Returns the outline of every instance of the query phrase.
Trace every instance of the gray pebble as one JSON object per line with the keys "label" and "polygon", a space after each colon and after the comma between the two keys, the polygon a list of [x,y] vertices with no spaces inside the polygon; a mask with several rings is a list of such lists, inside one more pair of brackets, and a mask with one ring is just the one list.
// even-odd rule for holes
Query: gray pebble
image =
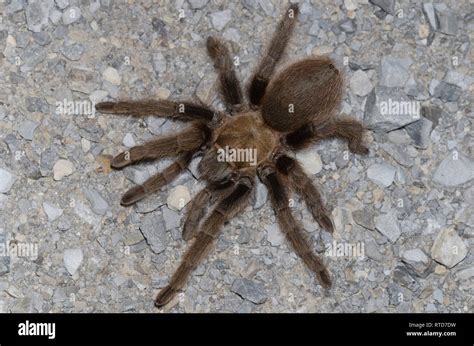
{"label": "gray pebble", "polygon": [[140,226],[140,230],[145,238],[147,243],[151,248],[151,250],[157,254],[163,252],[166,248],[169,242],[169,235],[167,234],[162,216],[156,212],[152,212],[147,214],[143,216]]}
{"label": "gray pebble", "polygon": [[267,299],[267,294],[264,286],[257,282],[244,278],[239,278],[234,281],[231,288],[231,291],[237,294],[243,298],[248,300],[256,304],[260,304],[264,303]]}
{"label": "gray pebble", "polygon": [[92,210],[95,214],[100,215],[104,215],[109,208],[109,206],[107,202],[97,191],[90,189],[84,189],[84,194],[88,200],[91,205]]}

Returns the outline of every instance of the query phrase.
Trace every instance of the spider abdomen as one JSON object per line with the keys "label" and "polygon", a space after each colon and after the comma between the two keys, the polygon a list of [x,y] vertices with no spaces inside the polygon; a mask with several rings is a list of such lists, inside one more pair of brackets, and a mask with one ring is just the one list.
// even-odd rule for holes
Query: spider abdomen
{"label": "spider abdomen", "polygon": [[274,129],[283,132],[293,131],[312,121],[319,125],[326,122],[340,103],[342,91],[343,80],[342,75],[330,58],[324,57],[317,57],[300,61],[291,65],[282,71],[270,84],[262,102],[262,115],[266,122]]}

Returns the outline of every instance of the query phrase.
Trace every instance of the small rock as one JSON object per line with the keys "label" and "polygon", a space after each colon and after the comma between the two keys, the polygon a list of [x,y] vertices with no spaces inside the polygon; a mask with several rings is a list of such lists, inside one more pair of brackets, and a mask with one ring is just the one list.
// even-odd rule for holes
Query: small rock
{"label": "small rock", "polygon": [[97,191],[88,189],[84,189],[84,194],[91,205],[92,210],[95,214],[100,215],[105,215],[106,211],[110,208],[107,202]]}
{"label": "small rock", "polygon": [[430,141],[430,137],[433,126],[433,122],[429,120],[424,117],[421,117],[420,120],[414,122],[406,126],[405,128],[410,137],[413,139],[415,146],[421,149],[427,149]]}
{"label": "small rock", "polygon": [[439,29],[438,31],[448,35],[455,36],[458,34],[458,20],[455,14],[451,13],[437,13],[437,14],[439,21]]}
{"label": "small rock", "polygon": [[136,146],[136,144],[132,134],[130,133],[128,133],[124,136],[122,144],[128,148],[131,148],[135,146]]}
{"label": "small rock", "polygon": [[456,281],[465,281],[469,280],[474,277],[474,266],[473,266],[463,269],[462,269],[456,272],[455,275]]}
{"label": "small rock", "polygon": [[215,87],[215,81],[216,81],[212,74],[205,74],[204,76],[199,83],[197,87],[195,92],[196,96],[201,102],[205,104],[209,104],[213,102],[212,101],[215,93],[214,85]]}
{"label": "small rock", "polygon": [[165,59],[164,55],[160,52],[153,54],[152,59],[152,65],[155,72],[158,75],[166,71],[167,67],[166,59]]}
{"label": "small rock", "polygon": [[190,3],[191,8],[195,10],[197,9],[201,9],[205,7],[209,0],[188,0],[189,5]]}
{"label": "small rock", "polygon": [[410,99],[406,95],[401,89],[397,88],[375,87],[367,98],[365,106],[364,122],[368,127],[376,132],[389,132],[403,127],[420,119],[420,108],[418,102]]}
{"label": "small rock", "polygon": [[62,16],[62,20],[64,25],[68,25],[73,23],[80,19],[81,15],[81,10],[76,6],[72,6],[65,10]]}
{"label": "small rock", "polygon": [[339,28],[344,32],[349,34],[355,32],[357,28],[353,19],[348,19],[341,21],[339,24]]}
{"label": "small rock", "polygon": [[462,89],[458,86],[453,84],[447,83],[444,81],[439,81],[439,82],[436,87],[435,86],[433,92],[430,84],[430,93],[431,93],[433,97],[438,98],[444,101],[449,102],[453,102],[457,101],[460,97],[462,93]]}
{"label": "small rock", "polygon": [[83,254],[82,250],[77,248],[78,249],[67,249],[64,251],[63,258],[64,264],[67,270],[70,274],[70,275],[74,275],[77,271],[81,264],[83,260]]}
{"label": "small rock", "polygon": [[63,213],[63,209],[57,207],[53,205],[48,202],[43,202],[43,208],[47,216],[49,221],[53,221],[60,217]]}
{"label": "small rock", "polygon": [[0,168],[0,193],[5,193],[9,192],[9,191],[16,180],[17,179],[15,175],[9,171],[4,169]]}
{"label": "small rock", "polygon": [[392,15],[392,17],[395,13],[395,0],[369,0],[369,2],[376,6],[380,8],[385,12]]}
{"label": "small rock", "polygon": [[367,229],[371,230],[375,230],[374,217],[374,213],[366,209],[364,210],[357,210],[353,212],[352,211],[352,216],[355,222],[359,225]]}
{"label": "small rock", "polygon": [[432,3],[424,3],[422,6],[423,12],[429,23],[432,30],[438,30],[439,28],[439,22],[436,14],[435,9]]}
{"label": "small rock", "polygon": [[362,97],[367,95],[372,91],[373,87],[373,86],[370,79],[367,74],[363,71],[359,69],[355,72],[350,80],[350,86],[351,90],[355,95],[362,96]]}
{"label": "small rock", "polygon": [[36,129],[39,125],[36,121],[26,120],[21,123],[21,124],[17,131],[24,139],[29,140],[33,140],[34,133]]}
{"label": "small rock", "polygon": [[108,81],[112,84],[117,86],[121,84],[121,77],[116,69],[112,67],[108,67],[104,70],[103,74],[103,78]]}
{"label": "small rock", "polygon": [[420,284],[418,282],[415,278],[411,276],[407,269],[403,266],[400,265],[395,268],[393,272],[393,280],[398,283],[412,291],[416,291],[420,288]]}
{"label": "small rock", "polygon": [[84,138],[81,138],[81,147],[84,153],[88,152],[90,150],[91,146],[91,142],[88,140]]}
{"label": "small rock", "polygon": [[256,304],[260,304],[264,303],[267,299],[267,294],[263,285],[254,281],[244,278],[240,279],[235,279],[231,287],[231,291],[237,294],[243,298],[248,300]]}
{"label": "small rock", "polygon": [[155,212],[145,214],[140,225],[140,230],[145,238],[147,243],[151,248],[151,250],[157,254],[163,252],[166,248],[169,242],[169,237],[166,232],[164,222],[161,216]]}
{"label": "small rock", "polygon": [[64,216],[63,216],[59,219],[58,224],[58,226],[57,226],[60,231],[66,231],[70,229],[71,227],[71,221],[67,218]]}
{"label": "small rock", "polygon": [[74,172],[74,168],[73,163],[67,160],[61,159],[54,164],[53,169],[53,176],[54,180],[58,181],[61,180],[65,177],[70,175]]}
{"label": "small rock", "polygon": [[408,80],[410,76],[409,72],[407,71],[412,62],[411,58],[403,58],[403,59],[391,56],[386,56],[382,58],[380,73],[380,85],[391,88],[396,87],[403,87]]}
{"label": "small rock", "polygon": [[232,14],[231,10],[225,10],[223,11],[215,12],[210,15],[211,19],[211,22],[213,26],[217,31],[221,31],[225,26],[231,19],[232,18]]}
{"label": "small rock", "polygon": [[190,202],[191,198],[190,193],[187,187],[183,185],[178,185],[170,191],[170,193],[167,199],[167,204],[170,209],[177,211],[181,210],[186,204]]}
{"label": "small rock", "polygon": [[172,210],[165,206],[161,208],[166,230],[167,231],[171,230],[180,226],[180,222],[181,218],[180,219],[180,214],[173,210]]}
{"label": "small rock", "polygon": [[405,145],[399,145],[392,143],[383,143],[381,147],[388,154],[398,163],[403,166],[408,167],[414,166],[413,165],[413,158],[409,155],[409,149],[412,148]]}
{"label": "small rock", "polygon": [[[274,7],[271,1],[263,0],[258,0],[258,2],[260,6],[264,12],[267,17],[273,16],[272,15],[274,8]],[[303,9],[304,8],[300,9],[303,10]],[[303,12],[302,10],[301,12]]]}
{"label": "small rock", "polygon": [[396,169],[388,163],[382,163],[378,164],[374,164],[368,168],[367,173],[367,177],[378,185],[382,187],[387,187],[391,185],[395,177]]}
{"label": "small rock", "polygon": [[358,7],[358,0],[344,0],[344,7],[349,11],[355,11]]}
{"label": "small rock", "polygon": [[394,211],[388,212],[390,213],[380,215],[375,218],[375,227],[377,230],[388,238],[390,242],[395,243],[400,236],[401,232],[397,218]]}
{"label": "small rock", "polygon": [[316,38],[319,34],[320,26],[319,28],[319,23],[318,21],[314,21],[310,28],[308,32],[308,34],[312,36],[316,36]]}
{"label": "small rock", "polygon": [[48,23],[49,13],[53,6],[54,5],[53,0],[30,0],[26,8],[25,15],[26,13],[26,18],[28,29],[34,32],[40,32],[43,28],[47,26]]}
{"label": "small rock", "polygon": [[73,45],[66,46],[62,46],[60,50],[63,55],[68,59],[72,61],[76,61],[80,59],[85,50],[84,46],[81,44],[71,44]]}
{"label": "small rock", "polygon": [[443,160],[437,168],[433,176],[433,180],[438,183],[445,186],[455,186],[463,184],[469,181],[474,178],[474,163],[465,156],[457,151],[454,151],[446,157]]}
{"label": "small rock", "polygon": [[267,233],[267,239],[271,244],[273,246],[277,247],[283,244],[284,242],[284,236],[280,230],[278,226],[278,224],[270,224],[272,225],[267,225],[266,224],[265,229]]}
{"label": "small rock", "polygon": [[403,262],[412,267],[420,276],[424,275],[429,267],[431,261],[425,253],[419,248],[408,250],[403,252],[401,256]]}
{"label": "small rock", "polygon": [[380,253],[379,249],[379,245],[372,239],[366,242],[365,241],[364,251],[365,249],[365,254],[367,257],[379,262],[383,262],[384,256]]}
{"label": "small rock", "polygon": [[258,209],[262,207],[267,202],[268,198],[268,191],[266,187],[259,181],[256,182],[255,193],[255,201],[253,207],[254,209]]}
{"label": "small rock", "polygon": [[309,175],[313,175],[318,173],[321,171],[322,167],[322,162],[320,157],[318,153],[313,149],[308,149],[310,150],[305,150],[297,153],[296,157],[302,166],[304,171]]}
{"label": "small rock", "polygon": [[460,262],[466,257],[467,253],[467,248],[464,242],[452,228],[447,228],[440,231],[435,240],[433,245],[431,249],[431,257],[436,261],[444,265],[449,268],[453,267]]}

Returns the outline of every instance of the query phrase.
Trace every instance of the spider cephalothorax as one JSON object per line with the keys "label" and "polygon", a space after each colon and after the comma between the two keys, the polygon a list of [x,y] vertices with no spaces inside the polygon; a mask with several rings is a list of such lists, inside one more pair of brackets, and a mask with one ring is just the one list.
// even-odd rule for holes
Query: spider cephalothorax
{"label": "spider cephalothorax", "polygon": [[[292,157],[293,152],[323,139],[336,137],[347,140],[351,152],[365,155],[368,151],[363,142],[364,127],[354,119],[335,117],[342,96],[343,77],[333,61],[327,57],[311,57],[290,65],[273,78],[274,70],[284,51],[298,15],[298,6],[292,3],[281,20],[271,41],[267,52],[253,76],[247,92],[248,103],[244,98],[239,81],[236,76],[228,49],[220,40],[210,37],[207,41],[208,52],[218,70],[222,95],[229,113],[215,111],[208,107],[187,102],[157,101],[150,100],[140,101],[103,102],[95,106],[100,112],[142,116],[154,115],[190,122],[190,126],[179,133],[162,137],[133,148],[116,156],[111,163],[114,168],[121,168],[143,160],[160,159],[166,157],[177,157],[176,161],[161,172],[150,178],[142,184],[131,189],[122,197],[121,205],[130,205],[169,183],[185,169],[194,156],[203,155],[198,167],[202,178],[208,184],[190,202],[183,228],[183,239],[193,240],[181,263],[165,288],[158,294],[155,303],[159,308],[169,302],[177,292],[183,288],[189,275],[205,256],[225,223],[245,207],[250,197],[257,177],[266,185],[279,225],[289,244],[306,265],[315,273],[321,285],[326,288],[331,286],[330,276],[321,259],[315,254],[307,241],[301,224],[295,219],[289,206],[289,194],[292,190],[302,197],[314,218],[323,229],[329,232],[333,231],[332,221],[317,189],[303,170],[299,162]],[[236,159],[234,153],[248,153],[251,159]]]}

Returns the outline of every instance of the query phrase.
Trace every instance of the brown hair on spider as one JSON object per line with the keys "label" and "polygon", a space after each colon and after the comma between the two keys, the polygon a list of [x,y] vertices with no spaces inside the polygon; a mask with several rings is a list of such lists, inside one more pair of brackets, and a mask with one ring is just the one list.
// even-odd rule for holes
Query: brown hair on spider
{"label": "brown hair on spider", "polygon": [[[160,291],[155,301],[157,307],[165,306],[183,288],[190,274],[205,257],[226,222],[244,209],[249,201],[257,177],[266,185],[280,228],[289,244],[309,269],[314,272],[320,284],[325,288],[331,287],[331,278],[321,258],[314,253],[299,221],[295,219],[289,205],[289,193],[293,191],[300,195],[314,218],[323,230],[333,233],[333,223],[317,188],[303,170],[301,165],[293,156],[294,152],[321,140],[335,137],[346,140],[351,151],[358,154],[367,154],[368,150],[363,141],[364,126],[353,118],[337,117],[343,90],[343,75],[330,58],[319,56],[310,57],[292,64],[275,75],[275,69],[285,50],[298,16],[298,4],[291,4],[281,19],[266,51],[250,82],[245,95],[237,78],[228,48],[221,40],[210,36],[207,41],[207,50],[218,72],[222,96],[228,112],[219,112],[208,106],[187,102],[160,100],[105,102],[95,105],[99,112],[139,116],[158,116],[189,122],[189,127],[178,133],[161,137],[133,148],[116,156],[112,162],[112,167],[117,169],[146,160],[155,160],[167,157],[176,157],[176,161],[159,173],[123,194],[121,205],[131,205],[169,183],[186,169],[193,157],[202,155],[198,168],[202,178],[207,184],[189,204],[183,229],[183,238],[192,242],[167,286]],[[234,151],[255,150],[255,162],[218,160],[218,153],[229,148]]]}

